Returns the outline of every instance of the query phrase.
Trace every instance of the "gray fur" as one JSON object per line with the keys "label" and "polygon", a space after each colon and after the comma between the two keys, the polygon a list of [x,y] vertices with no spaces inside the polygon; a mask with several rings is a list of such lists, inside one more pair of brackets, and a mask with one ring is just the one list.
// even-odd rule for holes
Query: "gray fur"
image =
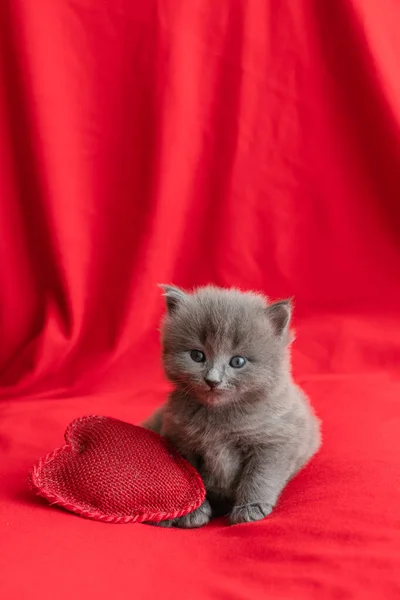
{"label": "gray fur", "polygon": [[[289,354],[291,305],[290,300],[269,304],[262,295],[212,287],[199,288],[192,295],[170,286],[163,286],[166,298],[167,310],[162,329],[164,371],[175,387],[168,400],[144,425],[168,438],[175,446],[200,472],[207,490],[207,500],[197,511],[174,521],[164,522],[162,526],[198,527],[206,524],[214,513],[229,513],[230,523],[237,524],[262,519],[271,512],[287,482],[299,471],[318,449],[320,444],[319,424],[304,393],[291,379]],[[232,356],[243,356],[249,361],[241,368],[234,368],[228,364]],[[205,353],[205,362],[195,362],[190,355],[191,349]]]}

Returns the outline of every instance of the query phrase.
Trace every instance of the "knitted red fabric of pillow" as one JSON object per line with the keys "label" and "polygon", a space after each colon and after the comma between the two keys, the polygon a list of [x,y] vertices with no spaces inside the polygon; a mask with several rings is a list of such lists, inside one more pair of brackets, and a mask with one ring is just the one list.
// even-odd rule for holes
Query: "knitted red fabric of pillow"
{"label": "knitted red fabric of pillow", "polygon": [[113,418],[98,416],[86,416],[74,420],[68,427],[65,433],[66,444],[41,459],[31,472],[31,482],[36,493],[50,501],[84,517],[112,523],[144,522],[156,522],[185,515],[193,511],[204,501],[205,495],[204,485],[197,471],[173,448],[160,436],[143,428]]}

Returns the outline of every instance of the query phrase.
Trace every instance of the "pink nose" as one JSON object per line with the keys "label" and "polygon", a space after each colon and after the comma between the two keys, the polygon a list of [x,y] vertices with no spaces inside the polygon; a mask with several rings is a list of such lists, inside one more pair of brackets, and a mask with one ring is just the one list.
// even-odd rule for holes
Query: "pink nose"
{"label": "pink nose", "polygon": [[210,379],[206,377],[205,380],[205,381],[207,384],[211,389],[215,388],[219,386],[221,382],[219,380],[211,379]]}

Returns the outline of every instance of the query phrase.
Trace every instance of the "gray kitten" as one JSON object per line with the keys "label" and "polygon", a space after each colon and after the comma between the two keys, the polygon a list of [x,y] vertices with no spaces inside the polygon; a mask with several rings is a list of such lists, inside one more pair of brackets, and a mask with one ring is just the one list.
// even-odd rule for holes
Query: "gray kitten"
{"label": "gray kitten", "polygon": [[305,464],[320,447],[319,424],[304,393],[291,379],[289,354],[291,305],[288,300],[269,304],[262,295],[212,287],[199,288],[192,295],[171,286],[163,286],[168,310],[162,326],[163,362],[166,375],[175,386],[166,403],[143,425],[166,437],[201,473],[207,492],[207,499],[198,509],[185,517],[160,523],[164,526],[191,528],[205,525],[214,514],[228,514],[232,525],[264,519],[272,510],[285,485]]}

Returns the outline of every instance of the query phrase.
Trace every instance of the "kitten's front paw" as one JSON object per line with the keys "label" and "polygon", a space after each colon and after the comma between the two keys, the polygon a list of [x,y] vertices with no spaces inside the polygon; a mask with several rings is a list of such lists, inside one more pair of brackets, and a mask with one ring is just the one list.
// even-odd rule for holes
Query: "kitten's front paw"
{"label": "kitten's front paw", "polygon": [[273,510],[273,506],[269,504],[259,503],[250,504],[241,506],[237,506],[233,508],[229,516],[230,523],[234,525],[234,524],[238,524],[251,522],[260,520],[264,518],[270,514]]}
{"label": "kitten's front paw", "polygon": [[171,520],[167,520],[156,522],[144,522],[145,525],[149,525],[151,526],[168,528],[173,527],[175,520],[176,519],[169,519]]}
{"label": "kitten's front paw", "polygon": [[212,512],[211,506],[206,499],[201,506],[194,511],[185,516],[174,519],[173,526],[180,528],[196,528],[201,527],[205,525],[209,522],[211,518]]}

